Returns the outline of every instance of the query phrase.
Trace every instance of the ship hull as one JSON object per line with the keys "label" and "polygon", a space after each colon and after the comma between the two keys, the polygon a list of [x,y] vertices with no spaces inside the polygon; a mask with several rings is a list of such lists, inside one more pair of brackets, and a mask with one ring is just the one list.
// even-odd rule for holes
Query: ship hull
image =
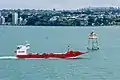
{"label": "ship hull", "polygon": [[17,58],[70,58],[79,56],[88,52],[83,52],[73,51],[69,51],[71,52],[63,53],[36,53],[35,55],[35,53],[23,55],[16,55]]}

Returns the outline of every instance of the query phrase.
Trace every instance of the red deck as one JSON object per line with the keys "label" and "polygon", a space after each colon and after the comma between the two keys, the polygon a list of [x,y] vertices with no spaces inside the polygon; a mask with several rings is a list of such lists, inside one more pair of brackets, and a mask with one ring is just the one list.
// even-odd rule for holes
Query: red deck
{"label": "red deck", "polygon": [[88,53],[86,52],[73,51],[69,51],[67,52],[62,54],[56,53],[41,53],[43,54],[39,53],[37,54],[33,54],[21,55],[16,55],[16,57],[21,58],[65,58],[76,57],[83,54]]}

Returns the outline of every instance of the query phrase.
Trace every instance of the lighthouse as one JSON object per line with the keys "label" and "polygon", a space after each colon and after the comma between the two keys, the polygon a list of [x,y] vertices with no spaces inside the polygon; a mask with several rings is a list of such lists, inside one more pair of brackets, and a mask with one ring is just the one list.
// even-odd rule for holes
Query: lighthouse
{"label": "lighthouse", "polygon": [[87,49],[90,50],[98,50],[99,49],[98,40],[98,36],[94,31],[93,29],[91,33],[89,33],[88,38],[88,45]]}

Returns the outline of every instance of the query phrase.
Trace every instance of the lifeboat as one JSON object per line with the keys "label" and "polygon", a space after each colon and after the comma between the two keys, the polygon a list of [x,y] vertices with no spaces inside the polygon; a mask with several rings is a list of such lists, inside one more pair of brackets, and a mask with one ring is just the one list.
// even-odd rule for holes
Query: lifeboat
{"label": "lifeboat", "polygon": [[17,46],[17,50],[15,51],[17,59],[18,58],[76,58],[76,57],[84,54],[88,52],[83,52],[70,50],[66,52],[62,53],[30,53],[26,52],[28,51],[29,48],[30,50],[30,44],[26,43],[23,45],[19,45]]}

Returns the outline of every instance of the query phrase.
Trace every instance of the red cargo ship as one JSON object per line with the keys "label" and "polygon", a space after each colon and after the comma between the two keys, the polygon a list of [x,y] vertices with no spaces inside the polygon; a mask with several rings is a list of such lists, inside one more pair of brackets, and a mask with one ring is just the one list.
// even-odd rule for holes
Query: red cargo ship
{"label": "red cargo ship", "polygon": [[30,47],[30,45],[29,44],[25,44],[23,45],[19,45],[17,46],[17,50],[15,51],[17,59],[18,58],[64,58],[62,59],[69,58],[76,58],[76,57],[86,53],[88,52],[86,52],[74,51],[70,50],[64,53],[29,53],[27,52]]}

